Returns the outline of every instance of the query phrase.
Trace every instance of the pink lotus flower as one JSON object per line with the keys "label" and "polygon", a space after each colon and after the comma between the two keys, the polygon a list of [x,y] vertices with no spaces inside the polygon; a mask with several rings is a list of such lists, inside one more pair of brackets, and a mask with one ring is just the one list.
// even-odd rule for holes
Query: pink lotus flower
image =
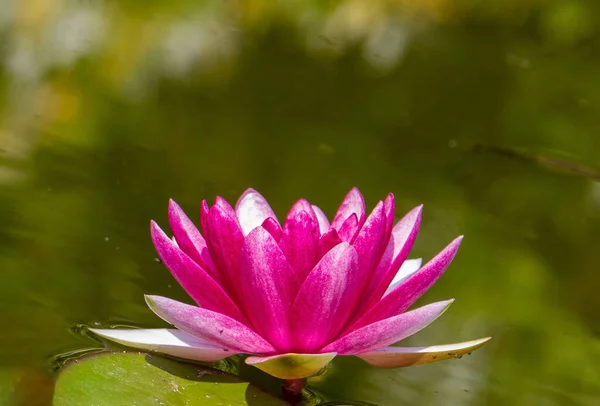
{"label": "pink lotus flower", "polygon": [[173,241],[154,222],[150,222],[152,238],[160,258],[198,306],[193,306],[163,297],[146,295],[146,301],[151,310],[177,329],[132,329],[128,330],[94,329],[95,334],[122,344],[192,360],[212,362],[237,354],[252,354],[244,361],[278,378],[291,380],[312,376],[337,356],[357,356],[373,366],[398,367],[432,362],[460,356],[483,345],[489,338],[455,344],[426,347],[399,347],[389,346],[421,330],[443,313],[454,300],[443,301],[406,311],[444,272],[457,252],[463,237],[458,237],[421,268],[421,260],[406,260],[419,228],[422,206],[414,208],[394,226],[394,198],[392,194],[378,203],[367,218],[362,194],[355,188],[348,193],[331,223],[319,208],[302,199],[293,205],[282,225],[263,196],[251,188],[242,194],[234,208],[218,196],[212,208],[203,200],[201,207],[201,233],[175,202],[170,200],[169,220],[174,236]]}

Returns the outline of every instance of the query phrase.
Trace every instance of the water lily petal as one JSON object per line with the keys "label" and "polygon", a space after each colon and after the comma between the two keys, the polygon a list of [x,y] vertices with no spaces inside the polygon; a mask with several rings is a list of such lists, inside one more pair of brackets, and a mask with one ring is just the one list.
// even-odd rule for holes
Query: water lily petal
{"label": "water lily petal", "polygon": [[388,288],[384,294],[385,295],[393,291],[396,287],[410,276],[419,270],[422,264],[422,257],[417,259],[409,259],[404,261],[404,262],[394,277]]}
{"label": "water lily petal", "polygon": [[206,239],[208,248],[217,270],[218,270],[218,279],[224,288],[236,303],[239,303],[240,292],[241,288],[239,285],[239,267],[240,253],[244,238],[236,219],[227,214],[227,210],[218,205],[215,205],[210,208],[208,215],[208,234]]}
{"label": "water lily petal", "polygon": [[328,219],[324,212],[317,206],[313,205],[312,206],[312,207],[315,213],[319,226],[320,234],[322,235],[326,233],[330,228],[330,224]]}
{"label": "water lily petal", "polygon": [[318,256],[321,257],[327,253],[330,249],[342,242],[342,241],[338,235],[337,230],[332,228],[320,237],[319,241],[319,245]]}
{"label": "water lily petal", "polygon": [[318,225],[314,219],[305,211],[300,211],[295,217],[287,219],[284,225],[283,234],[281,239],[279,245],[292,269],[296,278],[290,278],[290,283],[295,284],[291,288],[295,293],[302,282],[317,262],[318,248],[318,237],[319,239]]}
{"label": "water lily petal", "polygon": [[179,247],[191,258],[195,261],[204,269],[214,276],[215,272],[214,265],[209,253],[205,239],[201,234],[198,229],[181,208],[174,200],[170,199],[169,204],[169,222],[175,238]]}
{"label": "water lily petal", "polygon": [[322,349],[322,352],[336,352],[342,355],[353,355],[372,351],[397,342],[419,331],[428,325],[441,315],[453,301],[451,300],[433,303],[399,315],[382,320],[350,332]]}
{"label": "water lily petal", "polygon": [[265,219],[270,217],[276,220],[278,219],[265,198],[255,190],[251,188],[249,188],[241,195],[236,204],[235,211],[244,235],[248,235],[253,229],[261,225],[265,220]]}
{"label": "water lily petal", "polygon": [[200,224],[202,232],[203,235],[208,238],[209,232],[209,211],[210,209],[208,204],[206,200],[202,200],[200,207]]}
{"label": "water lily petal", "polygon": [[234,352],[251,353],[274,353],[275,349],[265,339],[245,325],[223,314],[179,302],[165,297],[145,295],[146,302],[152,311],[162,319],[178,328],[215,346],[229,349]]}
{"label": "water lily petal", "polygon": [[360,192],[355,186],[349,191],[334,217],[331,227],[337,230],[339,230],[342,225],[351,214],[356,214],[358,220],[360,225],[365,222],[366,214],[366,209],[363,195]]}
{"label": "water lily petal", "polygon": [[256,356],[250,356],[245,360],[246,364],[255,366],[270,375],[282,379],[299,379],[309,377],[317,373],[329,363],[336,355],[335,353],[305,354],[290,353],[286,354],[262,357]]}
{"label": "water lily petal", "polygon": [[266,230],[259,226],[250,232],[244,242],[241,253],[240,270],[240,284],[243,288],[241,294],[246,314],[255,330],[264,337],[273,345],[280,350],[288,348],[290,343],[288,320],[289,310],[296,291],[294,287],[300,284],[294,280],[294,274],[285,256],[274,239]]}
{"label": "water lily petal", "polygon": [[353,330],[380,320],[391,317],[404,311],[410,307],[416,300],[424,294],[443,273],[447,268],[456,254],[462,240],[462,236],[454,240],[431,260],[416,272],[407,278],[393,290],[379,301],[360,318],[357,322],[352,325],[351,330]]}
{"label": "water lily petal", "polygon": [[356,235],[359,230],[359,221],[357,215],[354,213],[352,213],[341,226],[338,230],[338,234],[341,239],[348,242],[352,243]]}
{"label": "water lily petal", "polygon": [[242,322],[246,322],[246,320],[234,302],[217,282],[202,268],[181,250],[176,245],[160,228],[153,220],[151,223],[151,236],[156,249],[162,261],[178,282],[194,300],[198,304],[206,309],[222,313]]}
{"label": "water lily petal", "polygon": [[[359,262],[363,272],[367,272],[374,267],[383,252],[382,239],[385,229],[385,220],[383,208],[383,202],[380,201],[373,210],[362,227],[353,244],[359,256]],[[365,278],[371,276],[366,273]]]}
{"label": "water lily petal", "polygon": [[355,355],[368,363],[376,367],[389,368],[403,367],[435,362],[453,358],[459,358],[475,350],[485,344],[492,337],[487,337],[481,339],[458,343],[441,345],[418,347],[387,347],[374,351]]}
{"label": "water lily petal", "polygon": [[292,348],[303,353],[317,351],[333,338],[347,321],[352,312],[353,308],[345,303],[344,298],[348,281],[355,278],[358,265],[357,253],[350,244],[343,242],[332,249],[324,256],[310,273],[302,285],[295,299],[290,312],[293,318],[292,328]]}
{"label": "water lily petal", "polygon": [[[383,252],[383,237],[385,229],[385,220],[383,208],[383,202],[380,201],[373,210],[360,230],[355,240],[352,244],[358,253],[359,263],[359,270],[355,279],[349,282],[347,288],[351,293],[352,301],[347,303],[351,306],[355,306],[371,280],[375,266],[379,261]],[[358,313],[364,307],[364,301],[360,307],[355,308]]]}
{"label": "water lily petal", "polygon": [[268,231],[275,240],[279,242],[282,236],[283,232],[283,231],[278,221],[271,217],[268,217],[261,225],[262,227]]}
{"label": "water lily petal", "polygon": [[397,272],[408,256],[411,249],[414,243],[420,226],[422,209],[422,205],[412,210],[403,217],[393,228],[387,246],[371,279],[368,287],[363,298],[364,308],[368,309],[377,301],[382,297],[386,289]]}
{"label": "water lily petal", "polygon": [[299,213],[303,211],[307,213],[315,224],[318,224],[318,220],[316,212],[312,205],[305,199],[300,199],[294,203],[290,209],[286,217],[286,222],[291,220],[295,218]]}
{"label": "water lily petal", "polygon": [[206,362],[214,362],[239,353],[225,348],[215,346],[201,339],[177,329],[91,329],[89,330],[101,337],[118,343],[122,345],[139,349],[162,353],[184,359]]}
{"label": "water lily petal", "polygon": [[233,219],[239,224],[239,223],[236,211],[234,209],[227,200],[220,196],[216,196],[214,206],[217,206],[221,208],[227,215]]}
{"label": "water lily petal", "polygon": [[393,194],[390,192],[384,201],[384,207],[385,223],[386,221],[384,236],[384,241],[388,241],[390,237],[394,223],[395,209],[395,199]]}

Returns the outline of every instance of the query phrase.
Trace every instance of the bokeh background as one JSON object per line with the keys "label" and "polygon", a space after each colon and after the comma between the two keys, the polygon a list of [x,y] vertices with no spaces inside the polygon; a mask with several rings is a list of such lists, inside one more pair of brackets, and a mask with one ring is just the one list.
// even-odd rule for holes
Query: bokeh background
{"label": "bokeh background", "polygon": [[468,358],[406,369],[376,370],[356,359],[337,359],[325,373],[309,381],[312,391],[323,400],[385,405],[600,405],[600,45],[600,3],[596,0],[284,0],[141,1],[1,0],[0,5],[0,313],[0,405],[50,404],[53,367],[61,356],[99,346],[80,332],[90,325],[163,326],[143,303],[144,292],[189,300],[156,258],[147,230],[151,217],[166,226],[167,199],[173,197],[196,219],[200,200],[220,195],[233,202],[246,187],[255,187],[267,197],[282,218],[295,199],[306,197],[331,215],[350,187],[359,186],[371,207],[389,191],[396,194],[398,215],[424,202],[423,226],[412,256],[428,259],[459,233],[466,236],[460,252],[447,273],[419,303],[456,297],[457,301],[442,318],[402,344],[413,345],[440,344],[493,335],[494,340]]}

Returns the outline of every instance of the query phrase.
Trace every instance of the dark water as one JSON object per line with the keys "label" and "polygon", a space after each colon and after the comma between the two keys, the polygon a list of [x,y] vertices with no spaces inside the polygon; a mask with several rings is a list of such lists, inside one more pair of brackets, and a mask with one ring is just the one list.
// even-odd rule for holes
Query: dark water
{"label": "dark water", "polygon": [[0,404],[29,405],[51,393],[52,380],[47,374],[55,356],[97,345],[77,332],[81,326],[122,324],[154,327],[163,325],[144,305],[143,293],[188,299],[157,260],[147,230],[151,218],[166,226],[167,199],[172,197],[194,216],[202,199],[221,195],[232,201],[249,185],[262,192],[281,216],[297,198],[306,197],[331,215],[349,187],[358,186],[371,206],[391,190],[396,196],[398,214],[424,202],[423,226],[412,256],[429,258],[459,233],[467,236],[451,268],[419,303],[457,298],[445,316],[403,344],[418,345],[450,343],[492,335],[494,340],[467,358],[407,369],[377,370],[356,359],[337,359],[324,374],[310,381],[311,389],[325,400],[388,405],[600,405],[600,174],[600,32],[597,18],[600,7],[595,0],[535,2],[499,1],[479,2],[438,0],[386,8],[386,2],[295,2],[277,6],[266,3],[174,2],[65,3],[40,1],[22,3],[1,13],[0,184],[0,318]]}

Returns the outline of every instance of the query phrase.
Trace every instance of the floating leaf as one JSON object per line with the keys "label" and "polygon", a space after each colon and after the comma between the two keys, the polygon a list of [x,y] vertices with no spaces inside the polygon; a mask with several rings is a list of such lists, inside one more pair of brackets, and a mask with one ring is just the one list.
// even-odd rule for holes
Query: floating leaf
{"label": "floating leaf", "polygon": [[53,406],[71,406],[90,405],[103,406],[126,405],[190,405],[260,405],[271,406],[286,405],[283,401],[236,377],[223,372],[198,365],[182,363],[155,355],[140,353],[105,352],[74,360],[64,367],[59,376],[56,385]]}

